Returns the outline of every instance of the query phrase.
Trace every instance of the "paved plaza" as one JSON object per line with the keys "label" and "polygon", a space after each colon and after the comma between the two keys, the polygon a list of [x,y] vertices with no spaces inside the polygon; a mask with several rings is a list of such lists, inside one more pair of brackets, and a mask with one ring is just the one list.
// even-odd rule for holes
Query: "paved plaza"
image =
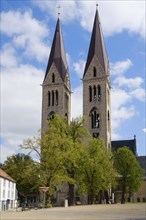
{"label": "paved plaza", "polygon": [[40,209],[36,210],[30,209],[32,210],[23,211],[23,212],[19,210],[15,211],[11,211],[1,212],[0,215],[0,219],[3,220],[56,220],[90,220],[94,219],[99,220],[142,220],[146,219],[146,204],[115,204],[111,205],[94,205],[82,206],[66,207],[68,208],[60,207],[48,209]]}

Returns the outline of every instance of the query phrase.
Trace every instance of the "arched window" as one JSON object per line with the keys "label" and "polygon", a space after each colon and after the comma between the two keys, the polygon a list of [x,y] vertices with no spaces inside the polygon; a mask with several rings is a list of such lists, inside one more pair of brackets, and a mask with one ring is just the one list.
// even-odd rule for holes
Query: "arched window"
{"label": "arched window", "polygon": [[56,89],[56,105],[58,105],[58,91]]}
{"label": "arched window", "polygon": [[54,91],[52,91],[52,106],[54,106]]}
{"label": "arched window", "polygon": [[110,115],[108,110],[108,122],[110,119]]}
{"label": "arched window", "polygon": [[99,84],[98,86],[98,101],[100,101],[101,97],[101,88]]}
{"label": "arched window", "polygon": [[97,75],[97,71],[95,66],[93,69],[93,77],[96,77]]}
{"label": "arched window", "polygon": [[100,124],[100,119],[99,112],[96,116],[96,128],[99,128]]}
{"label": "arched window", "polygon": [[47,120],[50,120],[54,119],[55,112],[51,111],[48,116]]}
{"label": "arched window", "polygon": [[99,112],[98,114],[95,110],[93,113],[92,111],[91,118],[91,127],[94,129],[99,128],[100,124],[100,117]]}
{"label": "arched window", "polygon": [[96,100],[96,86],[94,84],[93,89],[94,101]]}
{"label": "arched window", "polygon": [[92,112],[91,119],[91,128],[94,128],[94,114]]}
{"label": "arched window", "polygon": [[50,106],[51,102],[51,94],[49,90],[48,92],[48,106]]}
{"label": "arched window", "polygon": [[52,77],[52,83],[55,83],[55,74],[53,72]]}
{"label": "arched window", "polygon": [[66,117],[68,123],[68,115],[69,114],[65,113],[65,117]]}
{"label": "arched window", "polygon": [[92,88],[93,87],[89,86],[89,101],[92,102]]}

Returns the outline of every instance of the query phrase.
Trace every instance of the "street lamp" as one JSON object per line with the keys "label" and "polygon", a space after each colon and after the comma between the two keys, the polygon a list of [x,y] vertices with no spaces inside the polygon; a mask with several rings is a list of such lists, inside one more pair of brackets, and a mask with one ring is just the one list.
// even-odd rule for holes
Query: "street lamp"
{"label": "street lamp", "polygon": [[43,186],[45,187],[39,187],[39,191],[42,192],[43,192],[43,200],[44,206],[45,208],[46,198],[46,192],[48,191],[49,187]]}

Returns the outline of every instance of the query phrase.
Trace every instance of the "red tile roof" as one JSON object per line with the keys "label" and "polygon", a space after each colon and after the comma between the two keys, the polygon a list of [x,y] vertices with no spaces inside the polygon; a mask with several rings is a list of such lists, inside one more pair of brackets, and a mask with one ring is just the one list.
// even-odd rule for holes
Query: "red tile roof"
{"label": "red tile roof", "polygon": [[2,177],[13,182],[17,182],[5,172],[0,168],[0,177]]}

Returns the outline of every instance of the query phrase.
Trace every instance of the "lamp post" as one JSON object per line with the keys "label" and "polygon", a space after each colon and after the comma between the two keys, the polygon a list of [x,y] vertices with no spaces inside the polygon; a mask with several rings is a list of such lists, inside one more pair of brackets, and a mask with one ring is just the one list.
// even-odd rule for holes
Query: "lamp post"
{"label": "lamp post", "polygon": [[44,206],[45,208],[46,198],[46,192],[48,191],[49,187],[43,186],[45,187],[39,187],[39,191],[42,192],[43,192],[43,200]]}

